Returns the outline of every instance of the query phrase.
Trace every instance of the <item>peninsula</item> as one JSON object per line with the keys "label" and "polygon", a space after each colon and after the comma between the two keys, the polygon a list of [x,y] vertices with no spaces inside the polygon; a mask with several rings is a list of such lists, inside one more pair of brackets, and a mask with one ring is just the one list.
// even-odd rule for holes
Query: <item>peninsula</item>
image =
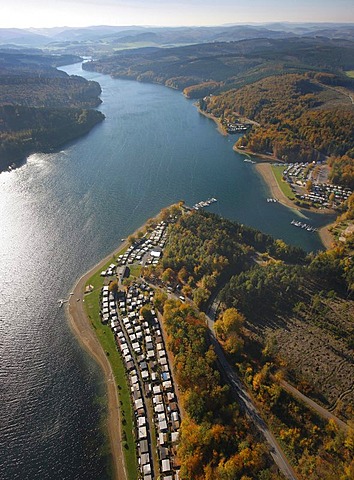
{"label": "peninsula", "polygon": [[[295,292],[306,290],[308,296],[302,295],[303,302],[326,304],[328,323],[336,308],[353,307],[346,295],[350,282],[345,266],[350,250],[336,252],[336,277],[328,274],[324,283],[323,268],[331,269],[332,250],[309,260],[301,250],[249,228],[180,204],[165,209],[132,235],[115,251],[80,279],[71,296],[68,311],[73,331],[102,367],[106,377],[109,407],[109,428],[116,479],[147,478],[160,473],[166,478],[195,479],[211,470],[217,479],[227,461],[237,472],[257,478],[260,471],[269,471],[270,478],[278,478],[277,470],[289,478],[304,478],[300,465],[307,461],[291,437],[284,432],[301,428],[301,439],[306,438],[314,455],[321,455],[321,446],[342,429],[347,433],[348,426],[335,415],[327,412],[329,403],[337,404],[331,389],[332,381],[344,393],[339,398],[351,401],[344,378],[329,379],[322,385],[316,372],[327,365],[320,355],[310,368],[312,379],[305,390],[312,400],[303,395],[303,363],[298,363],[296,346],[286,355],[284,348],[288,341],[287,328],[307,329],[311,321],[302,322],[302,317],[316,314],[298,303]],[[319,343],[325,334],[330,344],[346,343],[345,334],[349,326],[345,315],[336,335],[326,328],[327,323],[316,323],[316,336],[303,335]],[[332,467],[341,469],[346,462],[336,449],[330,459]],[[225,449],[225,443],[217,441],[221,431],[226,438],[231,434],[235,449]],[[278,315],[285,319],[286,327],[279,323],[272,334],[271,324]],[[263,443],[276,450],[274,463]],[[266,311],[264,321],[257,320],[259,307]],[[284,301],[265,300],[271,292]],[[244,444],[247,432],[247,454],[253,458],[250,468]],[[326,426],[329,417],[336,426],[330,431]],[[305,425],[295,411],[300,411],[307,419]],[[214,455],[212,459],[208,453],[209,443],[213,445]],[[262,416],[276,437],[259,420]],[[350,357],[342,368],[352,369]],[[288,364],[284,382],[284,354]],[[337,413],[346,421],[346,410]],[[256,354],[256,344],[262,351],[262,357]],[[314,427],[319,428],[316,438],[312,436]],[[201,451],[197,460],[193,457],[196,450]],[[255,408],[260,410],[255,418],[253,413]],[[334,355],[333,364],[341,360]],[[244,395],[250,399],[244,405]],[[244,287],[251,282],[254,288]],[[275,347],[273,335],[278,339]],[[236,372],[229,363],[237,366]]]}

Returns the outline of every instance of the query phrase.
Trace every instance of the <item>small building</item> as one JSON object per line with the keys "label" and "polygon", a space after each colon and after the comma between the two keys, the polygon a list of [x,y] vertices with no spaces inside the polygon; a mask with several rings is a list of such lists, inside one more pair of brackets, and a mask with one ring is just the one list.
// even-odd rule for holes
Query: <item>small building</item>
{"label": "small building", "polygon": [[125,278],[129,277],[130,273],[130,269],[126,265],[122,265],[117,271],[117,275],[121,281],[122,280]]}
{"label": "small building", "polygon": [[148,453],[143,453],[145,454],[142,454],[140,458],[140,462],[141,466],[143,466],[149,463],[150,463],[150,457]]}
{"label": "small building", "polygon": [[148,445],[148,441],[147,440],[143,440],[139,442],[139,446],[140,454],[148,453],[149,451]]}
{"label": "small building", "polygon": [[162,460],[162,468],[161,466],[162,473],[167,473],[171,472],[171,468],[170,461],[169,459],[166,459]]}
{"label": "small building", "polygon": [[144,475],[148,475],[151,474],[151,464],[149,463],[145,464],[143,467],[143,471]]}
{"label": "small building", "polygon": [[158,427],[159,433],[162,432],[162,433],[167,432],[168,427],[167,424],[166,420],[161,420],[163,421],[158,422]]}
{"label": "small building", "polygon": [[159,443],[162,447],[163,446],[167,444],[167,435],[168,434],[160,432],[162,433],[159,433]]}
{"label": "small building", "polygon": [[168,448],[164,447],[160,447],[159,450],[159,454],[160,460],[164,460],[168,458],[169,458],[169,452]]}
{"label": "small building", "polygon": [[138,428],[138,440],[142,440],[147,439],[147,430],[146,426],[143,426]]}

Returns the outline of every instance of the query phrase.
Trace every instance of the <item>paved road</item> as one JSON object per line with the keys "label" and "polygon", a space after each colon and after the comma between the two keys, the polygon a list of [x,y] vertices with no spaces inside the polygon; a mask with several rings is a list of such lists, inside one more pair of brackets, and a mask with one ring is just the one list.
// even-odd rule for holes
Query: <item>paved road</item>
{"label": "paved road", "polygon": [[207,315],[207,322],[211,333],[211,337],[220,365],[236,396],[238,402],[240,406],[245,412],[265,438],[271,448],[270,452],[279,469],[288,480],[297,480],[297,477],[276,439],[267,426],[261,417],[250,396],[246,389],[240,380],[232,366],[228,362],[221,347],[214,334],[214,322],[210,315],[215,313],[217,309],[217,305],[214,301],[209,310],[209,315]]}

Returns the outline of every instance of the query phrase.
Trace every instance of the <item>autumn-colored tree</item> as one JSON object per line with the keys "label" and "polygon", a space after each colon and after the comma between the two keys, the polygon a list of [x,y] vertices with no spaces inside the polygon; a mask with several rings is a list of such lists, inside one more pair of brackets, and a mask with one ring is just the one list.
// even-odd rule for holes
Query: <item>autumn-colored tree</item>
{"label": "autumn-colored tree", "polygon": [[164,307],[164,305],[167,299],[167,294],[163,291],[159,289],[158,288],[155,292],[154,303],[158,311],[162,312]]}
{"label": "autumn-colored tree", "polygon": [[140,310],[139,313],[144,319],[144,320],[149,322],[150,321],[152,320],[153,316],[151,312],[151,306],[149,307],[148,305],[144,305]]}
{"label": "autumn-colored tree", "polygon": [[209,298],[210,294],[210,291],[204,288],[200,287],[195,290],[193,294],[193,300],[199,309],[200,308],[206,303]]}
{"label": "autumn-colored tree", "polygon": [[136,237],[134,235],[130,235],[128,238],[128,241],[130,245],[134,244],[136,240]]}
{"label": "autumn-colored tree", "polygon": [[311,192],[313,187],[313,182],[310,180],[309,179],[306,183],[306,188],[307,192]]}
{"label": "autumn-colored tree", "polygon": [[239,334],[242,326],[243,326],[245,319],[243,315],[235,308],[228,308],[221,314],[217,320],[214,325],[215,331],[217,335],[221,340],[225,341],[231,333]]}
{"label": "autumn-colored tree", "polygon": [[186,283],[188,279],[189,275],[189,274],[185,266],[184,266],[179,270],[178,275],[178,280],[182,283]]}
{"label": "autumn-colored tree", "polygon": [[184,285],[182,288],[182,292],[184,296],[189,297],[191,297],[192,296],[193,290],[189,285]]}
{"label": "autumn-colored tree", "polygon": [[175,273],[171,268],[167,268],[162,274],[161,276],[161,280],[166,283],[169,283],[174,281],[175,279]]}
{"label": "autumn-colored tree", "polygon": [[109,287],[109,291],[113,293],[114,294],[116,294],[118,290],[118,282],[115,280],[111,281],[110,280]]}

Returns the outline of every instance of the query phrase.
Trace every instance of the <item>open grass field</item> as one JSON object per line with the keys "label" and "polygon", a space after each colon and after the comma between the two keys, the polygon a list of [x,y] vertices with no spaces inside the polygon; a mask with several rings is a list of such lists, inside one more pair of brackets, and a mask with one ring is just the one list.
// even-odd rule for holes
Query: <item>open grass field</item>
{"label": "open grass field", "polygon": [[282,165],[280,166],[276,165],[272,165],[272,169],[273,171],[279,186],[282,191],[290,200],[294,200],[296,198],[295,197],[288,183],[284,181],[283,181],[282,177],[283,173],[286,168],[286,167]]}
{"label": "open grass field", "polygon": [[352,71],[347,71],[345,72],[347,76],[352,77],[350,78],[354,78],[354,70],[350,70]]}

